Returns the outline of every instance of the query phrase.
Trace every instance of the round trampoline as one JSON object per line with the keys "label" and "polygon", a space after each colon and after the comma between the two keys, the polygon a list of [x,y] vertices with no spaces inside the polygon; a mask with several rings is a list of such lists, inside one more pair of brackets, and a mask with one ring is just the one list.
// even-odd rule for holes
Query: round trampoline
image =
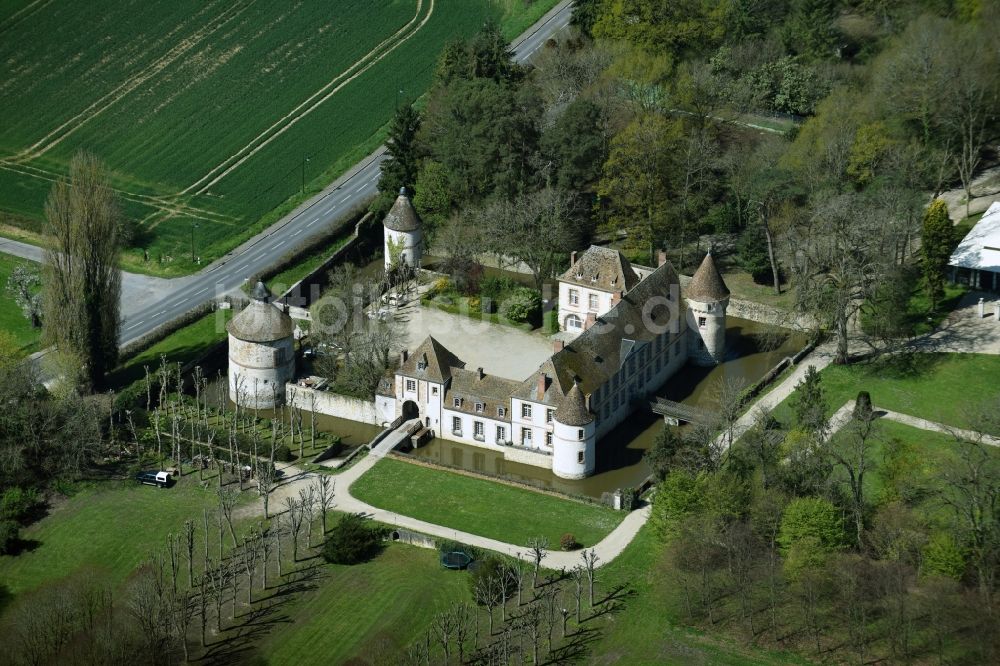
{"label": "round trampoline", "polygon": [[441,562],[443,566],[449,569],[461,570],[466,568],[472,562],[472,558],[466,553],[459,551],[450,551],[452,552],[442,553],[441,558]]}

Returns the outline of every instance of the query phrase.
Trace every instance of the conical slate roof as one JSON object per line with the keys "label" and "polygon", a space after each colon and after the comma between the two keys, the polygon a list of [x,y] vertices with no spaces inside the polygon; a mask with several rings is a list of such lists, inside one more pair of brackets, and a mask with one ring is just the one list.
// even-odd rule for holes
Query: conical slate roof
{"label": "conical slate roof", "polygon": [[557,406],[555,414],[555,419],[562,424],[575,427],[581,427],[593,422],[594,416],[587,410],[584,396],[577,382],[572,387],[561,402]]}
{"label": "conical slate roof", "polygon": [[230,334],[237,339],[249,342],[270,342],[292,337],[294,325],[290,316],[278,307],[269,302],[270,294],[263,282],[258,282],[251,294],[251,302],[227,324],[227,329]]}
{"label": "conical slate roof", "polygon": [[710,250],[694,275],[686,291],[686,295],[689,299],[703,302],[724,300],[730,296],[730,292],[717,268]]}
{"label": "conical slate roof", "polygon": [[416,230],[421,227],[421,221],[414,208],[406,192],[405,188],[401,188],[400,192],[394,204],[384,219],[383,223],[385,227],[391,230],[402,232],[407,232]]}

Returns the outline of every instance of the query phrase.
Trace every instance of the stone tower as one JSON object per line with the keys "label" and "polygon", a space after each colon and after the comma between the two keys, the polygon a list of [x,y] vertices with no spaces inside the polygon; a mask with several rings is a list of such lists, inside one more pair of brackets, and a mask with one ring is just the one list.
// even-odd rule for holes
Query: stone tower
{"label": "stone tower", "polygon": [[285,395],[285,384],[294,378],[295,362],[292,320],[288,314],[270,301],[270,293],[262,282],[258,282],[252,292],[250,303],[228,323],[229,364],[228,369],[230,399],[252,408],[270,408],[284,403]]}
{"label": "stone tower", "polygon": [[594,417],[587,408],[585,397],[577,382],[556,407],[553,422],[553,453],[552,470],[555,475],[567,479],[581,479],[593,473],[596,461],[596,426]]}
{"label": "stone tower", "polygon": [[729,302],[730,292],[716,266],[711,252],[709,250],[686,290],[688,337],[688,357],[691,362],[700,366],[710,366],[718,364],[724,360],[726,349],[726,310]]}
{"label": "stone tower", "polygon": [[415,269],[419,269],[422,255],[422,223],[411,203],[405,188],[401,188],[396,200],[383,221],[384,229],[384,247],[385,269],[388,270],[396,259],[407,264]]}

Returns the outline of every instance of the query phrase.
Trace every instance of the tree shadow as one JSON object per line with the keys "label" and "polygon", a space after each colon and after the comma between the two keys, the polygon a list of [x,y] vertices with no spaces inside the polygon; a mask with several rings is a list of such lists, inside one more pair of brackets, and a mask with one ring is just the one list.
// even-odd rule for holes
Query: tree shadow
{"label": "tree shadow", "polygon": [[568,636],[565,642],[550,652],[543,664],[558,664],[581,663],[589,654],[591,645],[601,638],[601,631],[596,628],[579,628]]}

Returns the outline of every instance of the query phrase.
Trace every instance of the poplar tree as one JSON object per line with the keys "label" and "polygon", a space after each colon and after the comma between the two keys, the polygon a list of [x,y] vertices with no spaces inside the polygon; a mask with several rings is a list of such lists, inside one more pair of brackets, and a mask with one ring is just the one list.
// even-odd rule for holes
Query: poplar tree
{"label": "poplar tree", "polygon": [[945,202],[937,198],[927,209],[924,216],[921,234],[921,267],[932,309],[935,310],[944,294],[944,279],[954,242],[954,229],[950,220]]}
{"label": "poplar tree", "polygon": [[51,236],[51,244],[46,253],[43,284],[44,336],[47,343],[74,357],[81,364],[89,389],[96,389],[102,385],[105,374],[114,367],[118,359],[120,316],[121,274],[118,264],[123,238],[123,220],[117,196],[111,187],[102,162],[90,154],[80,153],[71,161],[69,179],[55,183],[45,206],[45,214]]}

